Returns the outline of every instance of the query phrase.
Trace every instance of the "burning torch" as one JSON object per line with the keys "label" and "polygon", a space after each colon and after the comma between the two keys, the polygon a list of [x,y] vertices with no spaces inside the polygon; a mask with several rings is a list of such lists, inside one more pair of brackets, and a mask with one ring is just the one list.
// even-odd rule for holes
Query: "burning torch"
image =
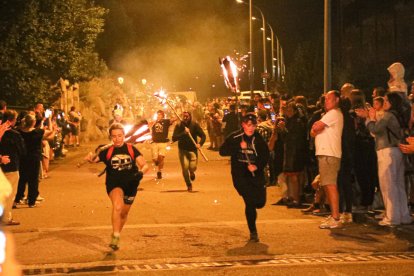
{"label": "burning torch", "polygon": [[231,90],[231,92],[235,93],[236,97],[236,102],[237,100],[237,95],[240,91],[238,80],[238,71],[237,67],[230,57],[226,56],[225,58],[219,58],[219,63],[222,69],[222,71],[225,81],[226,86]]}
{"label": "burning torch", "polygon": [[[222,71],[225,81],[226,86],[235,94],[236,101],[235,106],[236,104],[236,113],[238,110],[238,98],[237,96],[240,91],[238,79],[238,71],[237,67],[230,57],[226,56],[225,58],[219,58],[219,63],[222,69]],[[245,155],[248,165],[251,165],[251,161],[246,150],[244,150]],[[251,172],[253,177],[255,176],[255,172]],[[237,115],[237,119],[238,121],[238,117]]]}
{"label": "burning torch", "polygon": [[[159,93],[155,93],[154,96],[160,99],[161,103],[162,104],[166,103],[170,108],[176,116],[180,121],[181,122],[183,122],[182,118],[180,117],[174,108],[171,104],[166,95],[164,94]],[[198,148],[199,151],[205,161],[208,161],[208,159],[205,155],[201,148]],[[187,133],[190,139],[197,148],[197,144],[193,137],[192,137],[191,133]]]}

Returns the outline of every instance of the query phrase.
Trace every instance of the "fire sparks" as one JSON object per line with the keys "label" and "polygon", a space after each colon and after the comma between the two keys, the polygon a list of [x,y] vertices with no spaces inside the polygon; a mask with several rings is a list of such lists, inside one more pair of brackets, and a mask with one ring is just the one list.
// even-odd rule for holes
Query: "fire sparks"
{"label": "fire sparks", "polygon": [[225,58],[219,60],[222,70],[225,81],[226,86],[233,92],[238,92],[239,90],[238,77],[238,71],[237,67],[230,57],[226,56]]}

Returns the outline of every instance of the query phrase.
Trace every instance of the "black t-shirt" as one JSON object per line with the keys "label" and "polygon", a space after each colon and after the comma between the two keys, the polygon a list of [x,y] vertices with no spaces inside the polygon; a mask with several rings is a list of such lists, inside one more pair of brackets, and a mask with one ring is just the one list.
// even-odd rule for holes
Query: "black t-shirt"
{"label": "black t-shirt", "polygon": [[26,148],[26,156],[22,157],[25,159],[33,159],[40,160],[41,156],[42,148],[42,142],[43,136],[45,132],[44,129],[40,129],[36,128],[29,132],[21,131],[19,131],[24,140]]}
{"label": "black t-shirt", "polygon": [[169,126],[170,128],[171,123],[170,119],[163,119],[159,121],[156,121],[152,127],[152,138],[153,142],[160,143],[164,143],[169,141],[168,136]]}
{"label": "black t-shirt", "polygon": [[106,166],[106,181],[107,185],[116,186],[126,185],[128,183],[133,179],[134,173],[138,170],[135,159],[142,154],[134,147],[132,147],[134,154],[134,161],[128,152],[128,148],[126,142],[120,147],[114,147],[111,158],[107,161],[107,153],[110,148],[106,149],[99,153],[99,157],[100,161],[104,162]]}

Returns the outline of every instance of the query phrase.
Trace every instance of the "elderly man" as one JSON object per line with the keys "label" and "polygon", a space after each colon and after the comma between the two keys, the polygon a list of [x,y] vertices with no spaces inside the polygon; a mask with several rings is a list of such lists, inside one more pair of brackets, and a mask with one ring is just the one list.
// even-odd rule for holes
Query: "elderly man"
{"label": "elderly man", "polygon": [[339,198],[337,184],[337,178],[340,167],[342,153],[341,144],[343,125],[343,115],[339,108],[340,98],[340,93],[335,90],[331,90],[325,96],[325,113],[320,120],[314,123],[311,130],[311,136],[315,138],[316,155],[318,160],[320,177],[321,183],[328,198],[331,209],[331,214],[320,226],[321,229],[327,229],[338,228],[342,226],[340,219],[339,208]]}

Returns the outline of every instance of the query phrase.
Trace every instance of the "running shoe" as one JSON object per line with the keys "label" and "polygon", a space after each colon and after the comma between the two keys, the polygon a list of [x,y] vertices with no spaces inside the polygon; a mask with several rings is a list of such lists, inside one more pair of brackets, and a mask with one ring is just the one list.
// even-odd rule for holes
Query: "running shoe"
{"label": "running shoe", "polygon": [[119,242],[120,238],[121,237],[117,236],[112,235],[111,243],[109,244],[109,248],[110,247],[115,251],[119,249]]}

